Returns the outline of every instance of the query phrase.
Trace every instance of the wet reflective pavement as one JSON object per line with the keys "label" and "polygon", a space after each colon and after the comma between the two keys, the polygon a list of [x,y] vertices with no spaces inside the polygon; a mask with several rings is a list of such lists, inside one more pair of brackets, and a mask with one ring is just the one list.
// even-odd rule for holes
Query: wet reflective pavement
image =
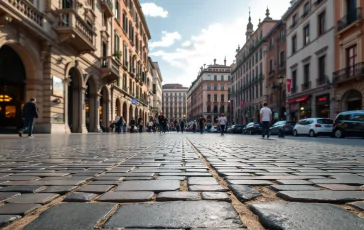
{"label": "wet reflective pavement", "polygon": [[137,229],[316,229],[364,229],[363,209],[364,195],[364,155],[363,140],[351,140],[295,138],[263,140],[256,136],[205,134],[179,134],[175,133],[159,134],[135,134],[37,135],[35,139],[19,138],[12,136],[0,136],[0,226],[6,229]]}

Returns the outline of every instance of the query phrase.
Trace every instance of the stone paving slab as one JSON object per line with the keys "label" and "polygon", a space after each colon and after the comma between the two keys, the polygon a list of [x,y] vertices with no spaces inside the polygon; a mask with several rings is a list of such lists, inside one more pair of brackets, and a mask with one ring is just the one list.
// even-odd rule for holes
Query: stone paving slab
{"label": "stone paving slab", "polygon": [[209,201],[177,201],[175,202],[165,202],[149,204],[129,204],[121,206],[111,218],[106,223],[104,227],[109,228],[119,228],[123,227],[128,228],[193,228],[216,227],[235,228],[244,227],[233,207],[229,203]]}
{"label": "stone paving slab", "polygon": [[157,180],[153,181],[126,181],[121,183],[115,190],[116,191],[169,191],[178,190],[180,187],[180,181],[176,180]]}
{"label": "stone paving slab", "polygon": [[46,204],[59,197],[59,194],[51,193],[37,193],[35,194],[23,194],[19,196],[17,196],[13,198],[8,199],[6,202],[10,203],[27,204]]}
{"label": "stone paving slab", "polygon": [[328,204],[316,204],[275,202],[270,203],[253,204],[250,208],[256,214],[257,214],[263,226],[269,229],[312,230],[322,229],[339,230],[353,230],[364,229],[364,220],[340,207]]}
{"label": "stone paving slab", "polygon": [[2,202],[17,196],[22,195],[18,192],[0,192],[0,202]]}
{"label": "stone paving slab", "polygon": [[358,209],[362,211],[364,211],[364,201],[357,201],[359,202],[354,202],[349,204],[349,205]]}
{"label": "stone paving slab", "polygon": [[139,192],[133,191],[131,192],[108,192],[104,194],[97,199],[97,201],[104,202],[142,202],[151,200],[154,194],[153,192]]}
{"label": "stone paving slab", "polygon": [[357,201],[364,200],[364,191],[336,191],[322,190],[320,191],[282,191],[277,193],[277,196],[289,201],[293,201],[314,202],[323,202],[340,203],[344,203],[352,201]]}
{"label": "stone paving slab", "polygon": [[88,202],[90,201],[98,195],[93,193],[75,192],[66,197],[63,201],[66,202]]}
{"label": "stone paving slab", "polygon": [[23,230],[47,230],[51,229],[53,230],[76,229],[92,229],[113,209],[115,205],[111,204],[96,204],[92,203],[88,204],[82,204],[72,203],[70,204],[60,204],[52,207],[44,212],[35,220],[26,226]]}
{"label": "stone paving slab", "polygon": [[45,189],[47,187],[41,186],[24,186],[18,185],[20,186],[8,186],[0,189],[0,192],[12,192],[29,193],[35,193]]}
{"label": "stone paving slab", "polygon": [[172,201],[185,200],[189,200],[191,201],[196,200],[200,200],[200,196],[198,192],[185,192],[180,191],[176,192],[162,192],[158,194],[157,199],[159,201]]}
{"label": "stone paving slab", "polygon": [[0,227],[4,227],[14,221],[21,218],[21,216],[13,215],[0,215]]}
{"label": "stone paving slab", "polygon": [[0,215],[25,215],[42,206],[39,204],[21,204],[11,203],[9,204],[5,204],[1,206],[0,207]]}

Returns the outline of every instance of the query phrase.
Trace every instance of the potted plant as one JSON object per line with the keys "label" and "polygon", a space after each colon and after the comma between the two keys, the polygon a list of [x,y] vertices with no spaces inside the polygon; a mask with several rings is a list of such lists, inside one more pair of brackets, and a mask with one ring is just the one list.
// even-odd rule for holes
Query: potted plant
{"label": "potted plant", "polygon": [[117,51],[112,55],[115,57],[119,60],[121,59],[122,53],[120,50],[118,51]]}

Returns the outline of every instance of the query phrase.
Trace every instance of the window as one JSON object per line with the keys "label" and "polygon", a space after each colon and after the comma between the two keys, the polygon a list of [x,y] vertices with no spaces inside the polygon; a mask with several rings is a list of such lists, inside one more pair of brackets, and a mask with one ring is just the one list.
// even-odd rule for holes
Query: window
{"label": "window", "polygon": [[221,81],[224,81],[224,75],[221,75]]}
{"label": "window", "polygon": [[119,22],[120,20],[120,13],[119,12],[120,8],[119,4],[119,0],[115,0],[115,17]]}
{"label": "window", "polygon": [[[326,61],[326,57],[325,55],[319,58],[319,64],[318,62],[319,68],[319,80],[325,80],[325,67]],[[320,81],[320,83],[324,83],[322,82]]]}
{"label": "window", "polygon": [[292,27],[294,27],[296,25],[297,21],[297,14],[295,14],[294,16],[293,14],[292,21]]}
{"label": "window", "polygon": [[220,86],[221,90],[224,90],[224,85],[222,83]]}
{"label": "window", "polygon": [[123,30],[126,34],[128,31],[128,19],[126,14],[124,11],[123,16]]}
{"label": "window", "polygon": [[211,90],[211,85],[209,85],[211,84],[207,85],[207,90]]}
{"label": "window", "polygon": [[310,68],[310,64],[306,64],[305,66],[304,64],[304,84],[308,83],[309,81],[309,77],[310,71],[309,73]]}
{"label": "window", "polygon": [[215,93],[214,98],[214,102],[217,102],[217,95]]}
{"label": "window", "polygon": [[283,28],[282,28],[280,32],[280,40],[283,41],[284,40],[285,32]]}
{"label": "window", "polygon": [[284,65],[284,57],[285,59],[284,55],[284,51],[281,51],[280,54],[280,67],[283,67]]}
{"label": "window", "polygon": [[211,102],[211,95],[209,93],[207,96],[207,102]]}
{"label": "window", "polygon": [[[119,36],[115,33],[114,44],[115,42],[114,47],[114,52],[115,54],[119,52],[117,51],[120,51],[120,40]],[[119,57],[117,56],[116,56],[117,58]]]}
{"label": "window", "polygon": [[274,41],[272,37],[270,40],[270,43],[269,50],[272,50],[274,46]]}
{"label": "window", "polygon": [[221,102],[224,102],[224,95],[221,95]]}
{"label": "window", "polygon": [[310,10],[310,5],[308,1],[304,6],[304,10],[303,17],[307,16],[308,15]]}
{"label": "window", "polygon": [[348,71],[347,75],[352,76],[354,76],[355,72],[355,66],[357,62],[357,46],[356,44],[346,49],[346,66],[348,67]]}
{"label": "window", "polygon": [[292,54],[294,54],[297,50],[297,37],[295,34],[292,38]]}
{"label": "window", "polygon": [[310,26],[308,25],[304,27],[304,34],[303,32],[304,36],[304,40],[303,38],[304,42],[304,45],[307,45],[310,41]]}
{"label": "window", "polygon": [[318,24],[319,22],[318,29],[319,31],[318,32],[319,36],[324,34],[326,30],[326,18],[325,20],[326,16],[325,11],[323,11],[318,17]]}
{"label": "window", "polygon": [[231,80],[231,76],[229,74],[228,79],[229,82]]}
{"label": "window", "polygon": [[217,75],[214,75],[214,81],[217,81]]}
{"label": "window", "polygon": [[218,85],[216,84],[214,84],[214,90],[217,90],[218,89]]}
{"label": "window", "polygon": [[273,60],[272,58],[269,62],[269,66],[270,74],[273,70]]}
{"label": "window", "polygon": [[209,74],[207,77],[207,80],[211,80],[211,76]]}
{"label": "window", "polygon": [[292,92],[294,92],[296,88],[297,84],[297,71],[295,70],[293,71],[292,72],[292,84],[291,89],[292,87]]}

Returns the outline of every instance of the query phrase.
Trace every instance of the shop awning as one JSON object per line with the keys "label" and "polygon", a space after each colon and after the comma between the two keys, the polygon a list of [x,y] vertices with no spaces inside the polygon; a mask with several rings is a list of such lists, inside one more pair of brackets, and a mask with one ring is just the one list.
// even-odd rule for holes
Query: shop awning
{"label": "shop awning", "polygon": [[303,96],[298,98],[287,100],[287,104],[295,103],[299,102],[303,102],[309,99],[310,95],[305,95],[307,96]]}

